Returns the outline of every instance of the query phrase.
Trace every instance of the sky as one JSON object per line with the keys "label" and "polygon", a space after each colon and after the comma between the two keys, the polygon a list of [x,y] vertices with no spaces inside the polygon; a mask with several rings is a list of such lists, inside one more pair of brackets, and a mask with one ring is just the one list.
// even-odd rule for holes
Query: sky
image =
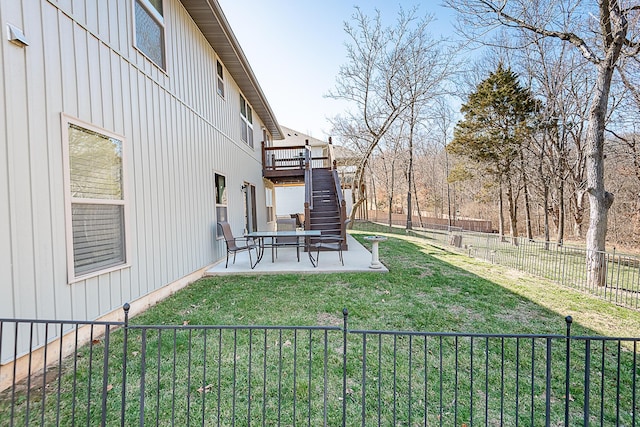
{"label": "sky", "polygon": [[331,124],[327,119],[335,116],[345,109],[345,103],[324,96],[334,87],[340,65],[346,63],[346,48],[347,36],[344,30],[344,21],[350,21],[357,5],[369,16],[373,16],[376,9],[380,11],[384,23],[391,25],[396,18],[400,5],[406,11],[418,5],[418,16],[433,15],[434,21],[430,26],[433,37],[451,33],[454,16],[452,11],[440,5],[440,0],[396,0],[218,0],[280,125],[288,127],[325,141],[331,132]]}

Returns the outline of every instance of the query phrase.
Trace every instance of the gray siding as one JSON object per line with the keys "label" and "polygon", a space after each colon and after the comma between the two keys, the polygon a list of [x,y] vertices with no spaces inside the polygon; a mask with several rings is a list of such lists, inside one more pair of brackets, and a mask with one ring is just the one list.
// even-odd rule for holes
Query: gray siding
{"label": "gray siding", "polygon": [[[254,116],[255,149],[240,141],[239,92],[231,77],[225,74],[226,100],[215,92],[215,53],[177,0],[165,0],[165,30],[167,69],[165,74],[133,46],[132,1],[0,0],[0,18],[3,35],[9,22],[23,29],[30,45],[24,49],[0,39],[0,167],[0,288],[0,317],[76,319],[94,319],[214,262],[223,255],[223,242],[215,239],[214,172],[227,175],[229,216],[237,233],[243,229],[243,197],[240,189],[244,180],[256,185],[258,200],[258,223],[265,225],[264,198],[260,159],[261,119]],[[67,283],[64,199],[61,117],[63,113],[125,137],[130,249],[130,267],[72,284]]]}

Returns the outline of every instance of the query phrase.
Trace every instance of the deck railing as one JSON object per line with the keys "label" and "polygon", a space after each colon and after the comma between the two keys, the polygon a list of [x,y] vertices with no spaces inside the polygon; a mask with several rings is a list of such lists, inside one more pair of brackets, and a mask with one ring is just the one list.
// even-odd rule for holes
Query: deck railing
{"label": "deck railing", "polygon": [[[459,426],[464,425],[525,425],[529,426],[638,425],[638,338],[572,336],[569,316],[565,325],[558,325],[559,334],[496,334],[388,331],[349,329],[347,310],[335,326],[241,326],[149,325],[93,323],[91,340],[83,347],[71,338],[70,356],[64,358],[57,350],[36,358],[37,349],[31,348],[21,359],[27,366],[27,378],[17,378],[17,365],[10,361],[0,367],[0,376],[10,386],[0,393],[0,409],[3,425],[55,426],[60,425],[217,425],[325,425],[336,426],[403,425]],[[16,337],[27,343],[44,323],[56,331],[73,324],[74,330],[66,332],[73,338],[80,323],[26,320],[0,319],[0,344],[11,347]]]}
{"label": "deck railing", "polygon": [[267,147],[262,143],[263,174],[265,178],[294,177],[303,177],[306,165],[306,161],[310,161],[310,168],[328,168],[332,166],[329,160],[330,156],[328,150],[326,155],[314,156],[311,147],[308,143],[304,145],[280,147]]}

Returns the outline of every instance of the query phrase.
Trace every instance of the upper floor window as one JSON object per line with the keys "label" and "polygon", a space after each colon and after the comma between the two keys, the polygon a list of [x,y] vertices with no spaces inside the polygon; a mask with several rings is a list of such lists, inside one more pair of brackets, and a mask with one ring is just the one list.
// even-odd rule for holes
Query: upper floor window
{"label": "upper floor window", "polygon": [[217,92],[220,96],[224,98],[225,94],[224,85],[224,74],[222,65],[220,61],[216,61],[217,83]]}
{"label": "upper floor window", "polygon": [[246,142],[250,147],[254,148],[253,135],[253,127],[252,110],[248,103],[247,103],[242,95],[240,95],[241,134],[242,141]]}
{"label": "upper floor window", "polygon": [[135,37],[136,47],[158,66],[165,70],[164,22],[163,13],[162,0],[135,0]]}
{"label": "upper floor window", "polygon": [[127,260],[126,239],[126,218],[124,186],[123,138],[85,124],[72,122],[69,118],[64,117],[63,124],[66,130],[65,147],[65,179],[67,183],[67,234],[69,245],[69,268],[70,282],[78,277],[106,271],[125,264]]}

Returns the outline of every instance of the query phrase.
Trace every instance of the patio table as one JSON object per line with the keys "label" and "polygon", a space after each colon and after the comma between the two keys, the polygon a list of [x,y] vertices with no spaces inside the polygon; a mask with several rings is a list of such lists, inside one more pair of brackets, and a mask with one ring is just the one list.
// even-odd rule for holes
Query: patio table
{"label": "patio table", "polygon": [[[271,247],[272,257],[272,262],[274,262],[274,251],[276,238],[283,237],[297,237],[300,242],[300,238],[304,238],[304,246],[310,257],[309,244],[309,237],[321,237],[321,230],[297,230],[293,231],[289,230],[290,231],[256,231],[245,234],[245,238],[254,238],[258,243],[258,259],[256,264],[261,261],[265,247]],[[270,239],[269,242],[265,242],[266,239]]]}

